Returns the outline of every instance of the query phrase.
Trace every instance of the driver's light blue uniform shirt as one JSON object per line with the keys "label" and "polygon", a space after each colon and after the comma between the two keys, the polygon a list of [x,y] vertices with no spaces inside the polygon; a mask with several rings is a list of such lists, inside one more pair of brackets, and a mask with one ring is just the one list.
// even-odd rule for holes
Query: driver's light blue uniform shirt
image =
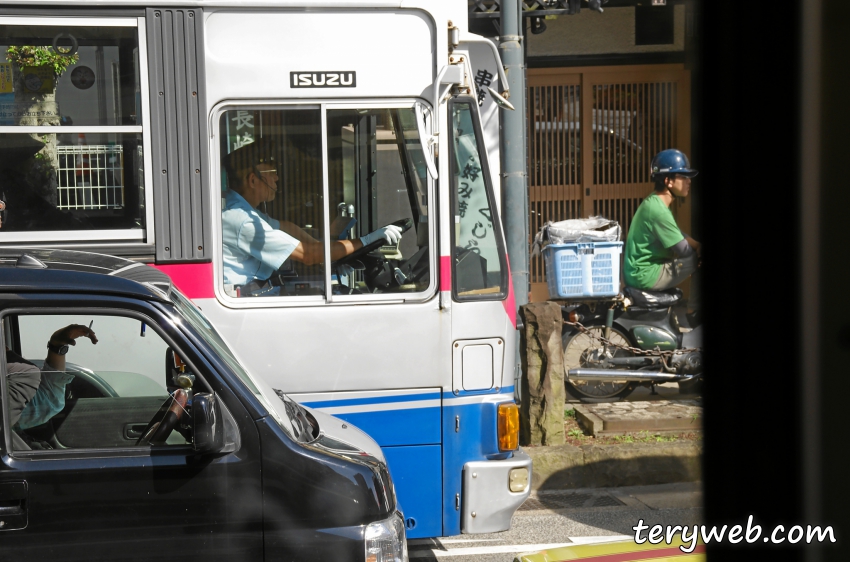
{"label": "driver's light blue uniform shirt", "polygon": [[66,386],[74,379],[74,375],[64,372],[53,370],[45,361],[44,368],[41,372],[41,381],[36,393],[23,410],[18,421],[14,427],[21,430],[31,428],[43,424],[63,410],[65,405],[65,398]]}
{"label": "driver's light blue uniform shirt", "polygon": [[225,207],[222,213],[223,261],[224,284],[243,285],[256,280],[265,281],[276,271],[296,248],[300,242],[295,238],[280,230],[280,222],[254,208],[237,192],[230,190],[225,195]]}

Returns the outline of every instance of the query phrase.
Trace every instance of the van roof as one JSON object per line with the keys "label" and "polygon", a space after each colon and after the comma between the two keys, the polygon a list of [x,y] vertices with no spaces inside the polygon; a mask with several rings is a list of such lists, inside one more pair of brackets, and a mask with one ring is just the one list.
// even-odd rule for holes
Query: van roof
{"label": "van roof", "polygon": [[154,268],[125,258],[81,251],[35,248],[1,248],[0,253],[0,292],[73,292],[123,295],[148,299],[163,300],[173,287],[169,276]]}

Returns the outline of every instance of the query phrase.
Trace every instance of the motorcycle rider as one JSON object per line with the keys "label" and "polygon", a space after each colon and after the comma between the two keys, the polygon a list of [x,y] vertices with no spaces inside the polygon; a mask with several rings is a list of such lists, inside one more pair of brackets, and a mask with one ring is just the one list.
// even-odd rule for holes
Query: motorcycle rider
{"label": "motorcycle rider", "polygon": [[[698,171],[690,168],[687,156],[677,149],[666,149],[658,153],[651,162],[651,177],[655,184],[653,193],[646,197],[638,208],[631,222],[625,248],[624,267],[625,285],[644,290],[661,291],[675,287],[692,275],[698,268],[701,255],[701,244],[680,230],[669,208],[675,197],[687,197],[690,191],[691,179],[697,175]],[[694,289],[692,285],[690,310],[696,301]]]}

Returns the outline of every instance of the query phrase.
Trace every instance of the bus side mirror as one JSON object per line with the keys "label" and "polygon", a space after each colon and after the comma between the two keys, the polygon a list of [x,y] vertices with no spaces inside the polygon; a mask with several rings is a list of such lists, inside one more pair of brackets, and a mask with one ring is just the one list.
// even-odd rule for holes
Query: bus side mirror
{"label": "bus side mirror", "polygon": [[504,97],[497,92],[491,87],[486,87],[498,107],[508,110],[513,111],[515,110],[514,106]]}

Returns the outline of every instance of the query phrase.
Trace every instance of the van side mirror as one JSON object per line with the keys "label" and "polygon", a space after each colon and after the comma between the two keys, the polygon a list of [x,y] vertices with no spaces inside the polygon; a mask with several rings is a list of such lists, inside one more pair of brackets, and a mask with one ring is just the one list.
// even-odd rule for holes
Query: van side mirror
{"label": "van side mirror", "polygon": [[214,453],[225,452],[225,422],[222,415],[222,411],[215,394],[207,393],[196,393],[192,399],[192,414],[194,439],[192,448],[199,453]]}
{"label": "van side mirror", "polygon": [[226,407],[214,393],[197,392],[193,396],[191,409],[193,424],[193,448],[197,453],[206,454],[224,454],[238,451],[241,446],[241,437],[238,424]]}

